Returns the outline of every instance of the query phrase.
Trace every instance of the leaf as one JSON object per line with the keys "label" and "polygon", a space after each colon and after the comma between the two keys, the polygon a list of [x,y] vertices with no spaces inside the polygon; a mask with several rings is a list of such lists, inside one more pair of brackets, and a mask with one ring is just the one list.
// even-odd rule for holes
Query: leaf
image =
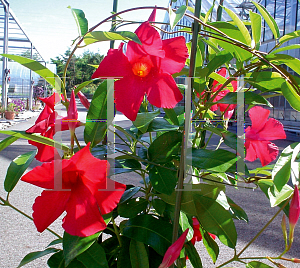
{"label": "leaf", "polygon": [[284,82],[281,87],[281,90],[284,96],[289,103],[293,108],[299,112],[300,112],[300,96],[296,91],[294,87],[292,87],[290,83],[286,82]]}
{"label": "leaf", "polygon": [[228,14],[232,19],[234,23],[239,29],[240,31],[243,35],[245,39],[246,43],[250,48],[251,46],[251,41],[252,43],[251,37],[248,30],[245,25],[237,15],[231,10],[225,7],[223,7]]}
{"label": "leaf", "polygon": [[265,7],[258,3],[253,1],[251,1],[256,7],[258,11],[259,11],[266,22],[270,28],[276,40],[277,39],[280,37],[280,34],[278,26],[276,22],[272,16],[269,13],[266,9]]}
{"label": "leaf", "polygon": [[279,192],[288,181],[290,177],[291,172],[292,162],[294,162],[295,158],[295,156],[299,153],[300,149],[300,143],[293,143],[287,147],[283,150],[274,167],[272,171],[272,178],[274,182],[274,185]]}
{"label": "leaf", "polygon": [[288,185],[284,185],[280,191],[277,190],[275,186],[270,187],[268,190],[268,194],[270,201],[271,207],[274,207],[280,204],[284,201],[288,199],[293,193],[293,188]]}
{"label": "leaf", "polygon": [[207,231],[200,227],[200,229],[199,227],[202,236],[202,240],[205,247],[213,262],[215,263],[218,257],[219,253],[219,247],[217,243],[215,241],[209,234]]}
{"label": "leaf", "polygon": [[300,45],[298,44],[293,44],[295,45],[291,45],[280,48],[272,51],[271,54],[273,54],[285,51],[287,50],[298,49],[300,48]]}
{"label": "leaf", "polygon": [[141,188],[142,187],[136,187],[138,186],[134,187],[133,187],[126,190],[123,194],[120,200],[119,204],[121,204],[125,202],[135,195]]}
{"label": "leaf", "polygon": [[166,208],[166,204],[163,200],[156,198],[152,200],[152,205],[153,207],[159,215],[162,215],[164,212]]}
{"label": "leaf", "polygon": [[187,9],[187,6],[183,5],[182,5],[174,12],[171,7],[170,5],[168,10],[169,16],[169,18],[171,30],[175,29],[174,28],[177,24],[183,17]]}
{"label": "leaf", "polygon": [[76,9],[70,7],[70,6],[67,8],[70,8],[74,17],[78,30],[79,36],[83,36],[87,33],[88,29],[88,22],[83,11],[79,9]]}
{"label": "leaf", "polygon": [[118,205],[118,212],[121,217],[130,218],[132,218],[138,215],[138,214],[146,209],[148,205],[148,201],[147,200],[143,198],[137,197],[138,198],[131,199]]}
{"label": "leaf", "polygon": [[54,240],[50,243],[49,244],[47,247],[53,246],[54,245],[59,244],[63,242],[62,239],[56,239]]}
{"label": "leaf", "polygon": [[284,64],[286,65],[293,70],[299,75],[300,75],[300,60],[289,55],[283,54],[270,54],[266,56],[266,60],[267,59],[271,62],[277,65]]}
{"label": "leaf", "polygon": [[[121,245],[119,254],[117,256],[117,268],[132,268],[130,258],[130,252],[129,250],[131,239],[124,236],[120,236],[122,244]],[[116,246],[112,249],[115,250]],[[106,239],[105,241],[107,241]]]}
{"label": "leaf", "polygon": [[170,163],[167,163],[163,166],[152,166],[150,170],[149,171],[149,178],[151,182],[153,188],[157,191],[168,195],[172,194],[177,183],[178,178],[177,177],[177,171],[164,168],[164,167],[176,169],[174,165]]}
{"label": "leaf", "polygon": [[193,167],[222,173],[227,171],[230,170],[235,171],[235,164],[240,157],[238,157],[233,153],[226,150],[220,149],[215,150],[213,151],[205,149],[193,149],[188,151],[186,159],[191,162],[192,162]]}
{"label": "leaf", "polygon": [[250,19],[251,23],[252,37],[254,41],[256,50],[257,49],[259,49],[261,36],[261,32],[262,20],[260,15],[249,10]]}
{"label": "leaf", "polygon": [[161,135],[153,141],[154,142],[150,145],[148,150],[149,160],[153,162],[160,163],[166,163],[173,159],[178,153],[182,140],[182,133],[181,133],[174,131],[170,131]]}
{"label": "leaf", "polygon": [[20,131],[4,130],[0,130],[0,133],[3,134],[12,136],[23,139],[30,140],[43,144],[51,146],[62,150],[66,152],[68,152],[70,151],[69,147],[61,143],[55,141],[49,138],[33,133],[34,134],[29,134],[24,131]]}
{"label": "leaf", "polygon": [[53,248],[48,248],[43,251],[32,252],[28,254],[23,258],[18,266],[18,268],[23,266],[34,260],[42,257],[48,254],[54,253],[60,251],[59,249]]}
{"label": "leaf", "polygon": [[138,113],[135,121],[133,121],[133,125],[137,128],[143,133],[146,133],[149,125],[153,120],[154,118],[160,114],[160,110],[155,110],[157,111],[150,112]]}
{"label": "leaf", "polygon": [[197,213],[197,218],[199,222],[200,222],[204,229],[213,234],[217,235],[220,241],[225,245],[231,248],[235,248],[237,239],[237,235],[234,223],[231,216],[229,212],[225,209],[213,199],[203,196],[197,195],[193,197],[194,199],[195,206]]}
{"label": "leaf", "polygon": [[243,221],[248,222],[248,217],[245,211],[233,201],[233,200],[226,196],[228,203],[230,207],[230,212],[234,218],[240,220],[245,220]]}
{"label": "leaf", "polygon": [[178,120],[177,115],[173,108],[167,109],[169,108],[163,108],[165,112],[166,116],[166,117],[170,119],[174,125],[179,125],[179,121]]}
{"label": "leaf", "polygon": [[132,267],[133,268],[141,268],[141,267],[145,268],[149,268],[149,262],[147,252],[144,243],[131,239],[129,250],[130,250],[130,259]]}
{"label": "leaf", "polygon": [[149,125],[147,132],[161,132],[165,131],[178,130],[179,128],[179,126],[170,124],[166,119],[162,118],[155,118]]}
{"label": "leaf", "polygon": [[300,37],[300,30],[296,30],[296,31],[286,34],[279,39],[279,43],[283,44],[284,43],[290,40]]}
{"label": "leaf", "polygon": [[85,251],[95,242],[99,235],[99,233],[97,233],[91,236],[85,237],[83,237],[73,236],[65,232],[64,231],[63,242],[63,250],[65,261],[66,266],[68,266],[71,262],[74,259],[79,255]]}
{"label": "leaf", "polygon": [[[230,61],[233,57],[231,53],[225,50],[222,50],[222,51],[216,54],[214,58],[210,61],[209,62],[206,67],[208,68],[208,71],[207,76],[208,76],[212,73],[217,69],[226,63]],[[225,78],[225,80],[224,83],[226,80]]]}
{"label": "leaf", "polygon": [[105,135],[107,131],[107,91],[113,89],[108,87],[107,81],[105,81],[99,85],[93,96],[90,107],[87,114],[85,127],[84,132],[84,139],[86,143],[91,142],[91,148],[101,142]]}
{"label": "leaf", "polygon": [[[194,235],[192,220],[190,224],[189,219],[186,214],[182,211],[180,211],[179,222],[181,229],[184,230],[189,229],[188,233],[187,234],[186,238],[188,241],[192,239],[193,237],[193,233]],[[162,199],[161,201],[163,202]]]}
{"label": "leaf", "polygon": [[[77,88],[74,90],[75,95],[80,91],[86,86],[93,82],[95,82],[93,81],[97,79],[93,79],[93,80],[86,81],[75,87]],[[95,67],[98,68],[98,65]]]}
{"label": "leaf", "polygon": [[29,166],[33,160],[38,150],[34,150],[24,154],[20,155],[13,160],[10,164],[7,170],[6,179],[5,177],[4,185],[5,191],[10,192],[12,191],[25,171]]}
{"label": "leaf", "polygon": [[188,257],[191,263],[194,268],[203,268],[202,263],[199,255],[193,244],[189,241],[184,246],[185,249]]}
{"label": "leaf", "polygon": [[172,225],[164,220],[158,219],[150,215],[140,215],[127,221],[123,230],[123,235],[141,242],[152,247],[155,251],[161,255],[163,255],[171,244],[172,238]]}
{"label": "leaf", "polygon": [[264,263],[257,261],[252,261],[246,265],[246,268],[272,268],[272,267]]}
{"label": "leaf", "polygon": [[61,250],[51,256],[48,260],[47,263],[50,268],[65,268],[65,265],[63,251]]}
{"label": "leaf", "polygon": [[77,256],[77,258],[85,267],[94,268],[109,268],[105,252],[103,248],[100,244],[96,243],[94,243],[85,251],[81,254]]}
{"label": "leaf", "polygon": [[133,41],[141,45],[143,45],[142,44],[138,37],[135,33],[128,31],[119,31],[115,32],[103,31],[95,31],[90,33],[89,33],[84,36],[84,43],[87,45],[97,42],[107,41],[114,40],[126,40]]}
{"label": "leaf", "polygon": [[51,85],[55,88],[57,92],[60,92],[62,80],[55,74],[43,65],[37,61],[20,56],[7,54],[0,54],[2,56],[6,57],[19,63],[29,69],[33,71],[42,77]]}
{"label": "leaf", "polygon": [[0,143],[0,151],[1,151],[10,145],[14,142],[19,139],[18,137],[10,136],[10,137],[3,139]]}

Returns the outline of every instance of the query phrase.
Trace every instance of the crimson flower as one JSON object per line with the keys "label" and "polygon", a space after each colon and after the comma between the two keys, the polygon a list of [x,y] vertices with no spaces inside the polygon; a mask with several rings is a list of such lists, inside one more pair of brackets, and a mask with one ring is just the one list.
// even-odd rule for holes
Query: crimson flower
{"label": "crimson flower", "polygon": [[[47,138],[53,139],[54,134],[58,131],[63,131],[69,129],[68,121],[68,117],[63,118],[58,115],[54,108],[56,103],[60,101],[59,94],[55,92],[52,96],[45,98],[40,98],[40,100],[44,102],[45,106],[43,110],[35,122],[35,124],[25,132],[30,133],[38,133]],[[54,147],[46,145],[37,142],[31,141],[27,141],[38,148],[38,152],[35,158],[39,161],[43,162],[47,162],[51,161],[55,158],[56,159],[60,157],[57,151]],[[81,125],[80,121],[76,123],[75,128]]]}
{"label": "crimson flower", "polygon": [[[191,243],[194,245],[196,241],[202,241],[202,236],[200,230],[200,225],[197,219],[197,218],[194,217],[192,218],[193,222],[193,229],[194,233],[192,239],[191,238]],[[216,235],[209,233],[209,234],[214,240],[216,237]]]}
{"label": "crimson flower", "polygon": [[[220,112],[222,112],[226,111],[224,114],[224,118],[226,119],[230,119],[234,112],[234,110],[236,106],[235,104],[227,105],[229,104],[219,103],[218,104],[212,105],[210,109],[213,111],[217,111],[219,107]],[[216,97],[214,98],[213,102],[216,102],[225,97],[230,91],[227,89],[220,91]],[[215,79],[212,86],[212,91],[214,92],[218,91],[221,87],[222,85],[217,82]],[[221,70],[217,72],[220,75],[224,77],[226,77],[226,68],[221,68]],[[232,81],[231,84],[235,93],[236,89],[237,91],[237,81]],[[227,108],[228,106],[228,110]]]}
{"label": "crimson flower", "polygon": [[[118,49],[110,49],[107,55],[101,62],[98,68],[92,76],[92,78],[101,78],[110,77],[121,78],[114,84],[116,109],[121,112],[131,120],[135,121],[136,117],[145,94],[146,94],[149,102],[156,107],[169,108],[173,108],[182,99],[182,95],[173,79],[172,74],[180,72],[183,67],[188,56],[188,51],[186,46],[184,37],[177,37],[165,40],[161,40],[159,33],[147,21],[141,24],[135,32],[142,44],[138,44],[132,41],[128,42],[125,55],[123,42]],[[150,20],[154,19],[153,12]]]}
{"label": "crimson flower", "polygon": [[245,159],[249,161],[253,161],[259,158],[263,167],[268,164],[272,161],[275,160],[277,156],[279,151],[277,146],[269,141],[272,140],[285,139],[286,135],[282,124],[278,121],[272,118],[268,118],[270,111],[261,107],[257,106],[249,109],[249,115],[253,126],[248,126],[245,131],[245,141],[246,155]]}
{"label": "crimson flower", "polygon": [[293,198],[292,198],[289,210],[289,221],[290,227],[294,228],[299,218],[300,212],[300,204],[299,191],[297,185],[296,185],[294,189],[294,191]]}
{"label": "crimson flower", "polygon": [[162,262],[158,268],[167,268],[171,266],[176,260],[179,256],[182,248],[185,242],[186,237],[189,230],[190,229],[186,229],[184,233],[169,247],[165,254]]}
{"label": "crimson flower", "polygon": [[[125,185],[115,182],[115,190],[106,190],[107,184],[113,182],[107,176],[107,170],[109,170],[109,163],[105,160],[100,160],[94,157],[90,152],[89,144],[69,159],[57,160],[43,164],[30,171],[21,178],[22,181],[47,189],[42,192],[41,196],[37,197],[33,206],[33,219],[38,231],[42,232],[52,223],[65,211],[67,213],[63,220],[63,227],[68,234],[84,237],[89,236],[106,228],[106,224],[103,219],[102,215],[109,213],[116,207],[126,187]],[[54,190],[54,181],[58,179],[62,179],[62,190]]]}

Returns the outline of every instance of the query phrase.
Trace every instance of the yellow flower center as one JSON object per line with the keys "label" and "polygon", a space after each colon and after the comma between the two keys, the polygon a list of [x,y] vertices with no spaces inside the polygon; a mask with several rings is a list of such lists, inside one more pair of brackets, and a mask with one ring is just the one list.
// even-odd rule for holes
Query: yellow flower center
{"label": "yellow flower center", "polygon": [[144,77],[148,75],[151,69],[151,68],[148,63],[142,62],[136,62],[135,64],[134,62],[132,69],[134,74],[140,77]]}

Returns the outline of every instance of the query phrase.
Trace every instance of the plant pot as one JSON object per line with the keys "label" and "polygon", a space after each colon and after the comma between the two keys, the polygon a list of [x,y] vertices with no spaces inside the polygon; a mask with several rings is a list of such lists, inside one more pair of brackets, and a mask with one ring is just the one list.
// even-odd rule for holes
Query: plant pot
{"label": "plant pot", "polygon": [[11,111],[5,111],[5,118],[9,120],[14,120],[15,116],[15,112]]}

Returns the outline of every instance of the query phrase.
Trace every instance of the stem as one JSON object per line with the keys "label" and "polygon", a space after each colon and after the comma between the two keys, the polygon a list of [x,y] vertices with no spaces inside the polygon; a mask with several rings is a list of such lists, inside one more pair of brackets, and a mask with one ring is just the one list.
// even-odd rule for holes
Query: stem
{"label": "stem", "polygon": [[112,219],[114,231],[115,235],[116,234],[120,247],[122,246],[122,243],[118,228],[117,227],[113,218]]}
{"label": "stem", "polygon": [[[16,211],[27,218],[33,221],[35,220],[30,216],[28,215],[24,212],[20,210],[14,206],[10,203],[8,202],[10,201],[4,200],[1,196],[0,199],[3,203],[4,206],[8,206]],[[51,229],[50,228],[46,228],[46,230],[47,230],[54,235],[60,239],[61,239],[63,238]]]}
{"label": "stem", "polygon": [[74,138],[77,145],[79,149],[80,151],[81,149],[81,147],[77,137],[75,133],[74,134]]}

